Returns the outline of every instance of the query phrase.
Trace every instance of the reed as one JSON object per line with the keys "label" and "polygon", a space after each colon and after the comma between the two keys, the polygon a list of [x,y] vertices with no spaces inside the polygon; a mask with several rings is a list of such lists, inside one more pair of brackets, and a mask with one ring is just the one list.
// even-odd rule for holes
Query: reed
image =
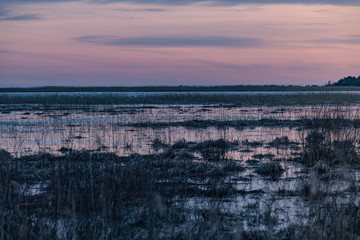
{"label": "reed", "polygon": [[[280,105],[275,107],[235,108],[242,119],[229,120],[227,115],[237,102],[226,105],[191,107],[168,106],[159,109],[155,106],[95,105],[56,105],[45,103],[41,105],[1,105],[11,112],[1,115],[6,119],[24,112],[18,121],[4,120],[0,127],[1,147],[11,149],[12,153],[0,149],[0,239],[321,239],[360,239],[359,210],[360,202],[359,167],[358,106],[333,105],[333,99],[328,99],[326,104],[312,109],[314,102],[306,106],[305,116],[288,118],[287,112],[296,112],[300,107]],[[193,114],[198,115],[190,120],[149,117],[161,111],[172,114],[180,112],[182,117]],[[29,155],[29,138],[20,131],[33,132],[39,131]],[[47,148],[56,134],[62,144],[59,152]],[[215,109],[222,118],[210,120],[209,111]],[[259,113],[256,119],[245,119],[251,110]],[[175,137],[175,130],[183,134],[183,139]],[[76,141],[83,141],[90,147],[86,149]],[[289,134],[289,130],[299,133],[296,138]],[[195,141],[184,133],[195,134]],[[140,144],[134,137],[141,139]]]}
{"label": "reed", "polygon": [[229,104],[235,106],[275,106],[318,105],[341,104],[347,105],[360,103],[360,94],[323,92],[321,93],[303,93],[281,94],[242,94],[210,93],[203,94],[195,93],[180,93],[125,95],[105,92],[100,94],[79,94],[77,93],[65,95],[56,94],[36,93],[28,95],[22,95],[18,94],[14,95],[4,94],[0,94],[0,104],[39,104],[45,107],[51,105],[103,105],[126,104],[214,104]]}

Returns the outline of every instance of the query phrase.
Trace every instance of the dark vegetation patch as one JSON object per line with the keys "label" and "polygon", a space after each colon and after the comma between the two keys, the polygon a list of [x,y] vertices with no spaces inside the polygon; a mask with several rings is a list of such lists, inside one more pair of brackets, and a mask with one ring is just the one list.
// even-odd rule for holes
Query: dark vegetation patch
{"label": "dark vegetation patch", "polygon": [[164,149],[169,147],[168,145],[162,142],[159,138],[155,138],[152,143],[151,146],[155,151],[159,151],[160,149]]}
{"label": "dark vegetation patch", "polygon": [[72,137],[75,139],[81,139],[85,137],[79,135],[77,136]]}
{"label": "dark vegetation patch", "polygon": [[313,131],[308,134],[305,140],[305,144],[304,149],[299,159],[300,162],[308,166],[314,166],[317,162],[321,161],[325,163],[330,166],[343,165],[359,165],[359,155],[356,150],[353,140],[333,140],[327,135],[317,131]]}
{"label": "dark vegetation patch", "polygon": [[226,158],[226,153],[227,151],[236,147],[239,145],[238,142],[232,142],[226,141],[223,139],[219,139],[214,141],[211,140],[202,142],[197,144],[192,147],[192,149],[198,152],[202,155],[203,159],[211,161],[216,161],[225,160]]}
{"label": "dark vegetation patch", "polygon": [[[233,106],[272,106],[311,105],[319,104],[320,105],[338,103],[355,104],[360,102],[360,97],[358,94],[338,93],[305,93],[291,94],[290,99],[288,94],[237,94],[225,94],[209,92],[208,94],[202,94],[194,92],[180,94],[175,92],[174,93],[141,95],[124,95],[108,92],[101,94],[75,94],[71,95],[45,94],[36,94],[35,90],[33,95],[0,95],[0,102],[3,104],[40,104],[45,108],[54,105],[103,105],[126,104],[230,104]],[[348,90],[354,91],[354,88],[338,88],[345,91]],[[266,86],[264,91],[269,91],[268,85]],[[327,89],[336,90],[332,87]]]}
{"label": "dark vegetation patch", "polygon": [[327,84],[330,86],[360,86],[360,76],[356,77],[352,76],[347,76],[349,77],[345,77],[336,82],[331,84],[332,83]]}
{"label": "dark vegetation patch", "polygon": [[[165,145],[161,143],[156,143],[161,145],[164,150],[165,151],[161,154],[165,157],[172,157],[176,156],[177,158],[186,159],[193,159],[195,152],[200,154],[203,160],[208,161],[216,162],[217,161],[223,161],[227,160],[227,152],[238,147],[239,143],[236,141],[230,142],[221,138],[216,140],[209,140],[197,143],[193,142],[188,142],[183,139],[176,142],[171,146]],[[156,139],[153,141],[158,142]]]}
{"label": "dark vegetation patch", "polygon": [[243,144],[243,145],[248,147],[252,147],[254,148],[259,147],[263,145],[263,142],[259,141],[250,141],[247,139],[241,143]]}
{"label": "dark vegetation patch", "polygon": [[288,197],[298,196],[302,193],[301,192],[297,190],[292,190],[280,189],[276,192],[279,196]]}
{"label": "dark vegetation patch", "polygon": [[[360,128],[360,119],[351,119],[339,118],[335,119],[331,118],[318,118],[306,119],[286,120],[266,118],[256,120],[229,120],[231,121],[223,120],[194,120],[175,122],[143,122],[127,124],[124,126],[128,126],[140,128],[162,128],[175,127],[198,128],[207,128],[211,127],[222,128],[232,127],[237,129],[241,129],[251,127],[281,127],[300,128],[315,129],[319,128],[328,129],[359,128]],[[273,145],[279,144],[286,147],[286,142],[274,142]],[[297,144],[294,142],[288,142],[287,144],[291,146]],[[250,144],[251,147],[251,142],[246,142],[243,144]],[[284,139],[278,139],[281,141],[287,141]]]}
{"label": "dark vegetation patch", "polygon": [[254,159],[260,159],[258,160],[266,159],[270,159],[270,160],[274,158],[276,156],[273,154],[256,154],[252,156]]}
{"label": "dark vegetation patch", "polygon": [[58,151],[64,154],[68,152],[73,151],[73,149],[72,148],[62,147],[61,148],[56,151]]}
{"label": "dark vegetation patch", "polygon": [[5,150],[1,149],[0,150],[0,164],[1,162],[1,161],[5,161],[12,160],[13,158],[11,154]]}
{"label": "dark vegetation patch", "polygon": [[247,162],[246,163],[250,165],[256,165],[260,163],[260,161],[258,160],[253,159],[249,159],[245,161]]}
{"label": "dark vegetation patch", "polygon": [[247,149],[243,149],[238,152],[249,153],[254,151],[248,148]]}
{"label": "dark vegetation patch", "polygon": [[359,239],[360,235],[359,228],[360,230],[360,210],[357,204],[352,204],[340,206],[333,202],[327,203],[320,206],[318,204],[314,206],[311,210],[314,217],[309,224],[305,225],[297,225],[293,224],[283,231],[283,239],[293,239],[297,240],[304,239],[318,239],[322,240],[333,239]]}
{"label": "dark vegetation patch", "polygon": [[296,142],[293,142],[289,141],[288,137],[286,136],[283,137],[278,137],[276,138],[272,141],[268,143],[269,146],[279,148],[285,148],[291,146],[296,146],[300,144]]}
{"label": "dark vegetation patch", "polygon": [[[246,239],[310,239],[314,236],[320,236],[324,233],[327,238],[332,239],[335,235],[345,239],[354,239],[359,236],[358,223],[359,213],[358,204],[344,206],[335,204],[328,208],[324,204],[309,210],[314,212],[309,221],[314,221],[307,225],[292,225],[274,233],[272,227],[278,224],[276,215],[270,209],[263,212],[256,208],[239,216],[230,211],[214,205],[192,209],[185,207],[184,203],[191,198],[207,199],[211,201],[225,201],[235,196],[249,195],[257,199],[265,193],[263,189],[236,189],[236,181],[252,181],[240,175],[245,168],[236,161],[218,157],[201,160],[196,160],[193,154],[220,148],[220,156],[229,150],[238,148],[238,142],[229,142],[223,139],[197,143],[181,140],[170,146],[162,144],[160,140],[152,141],[162,146],[163,152],[151,155],[140,155],[134,154],[127,157],[119,157],[113,153],[97,151],[77,151],[67,148],[62,148],[63,156],[57,156],[47,153],[41,153],[15,158],[4,150],[0,150],[0,194],[1,230],[8,239],[51,239],[56,238],[71,239],[75,236],[80,239],[96,239],[105,236],[110,239],[215,239],[235,239],[239,237]],[[311,173],[310,180],[306,179],[301,187],[295,190],[281,189],[276,193],[280,197],[300,197],[314,204],[321,203],[330,194],[314,187],[321,178],[314,180]],[[278,161],[273,161],[262,163],[258,161],[254,171],[263,176],[276,180],[284,171]],[[315,142],[319,145],[326,143],[327,137],[310,133],[304,144],[304,154]],[[332,165],[324,161],[317,161],[310,171],[320,176],[328,174]],[[244,219],[255,225],[268,226],[267,230],[244,230],[238,222]],[[332,147],[344,149],[346,145],[332,141]],[[334,221],[341,221],[338,230],[333,231]],[[251,216],[255,211],[257,215]]]}
{"label": "dark vegetation patch", "polygon": [[[223,140],[218,140],[199,143],[189,143],[180,141],[169,147],[162,153],[154,155],[140,155],[134,154],[128,157],[119,157],[113,153],[92,151],[78,151],[62,148],[64,155],[58,156],[47,153],[41,153],[15,158],[4,150],[0,150],[1,216],[1,232],[10,239],[47,239],[56,238],[63,233],[66,240],[75,236],[81,239],[92,239],[99,238],[105,234],[109,240],[120,236],[124,239],[148,238],[157,229],[165,230],[167,225],[179,229],[175,232],[170,232],[158,235],[155,239],[167,239],[179,236],[183,239],[188,239],[189,230],[194,237],[200,231],[211,236],[215,234],[210,227],[209,219],[205,219],[200,216],[194,215],[198,220],[189,225],[187,218],[186,210],[175,202],[182,201],[190,197],[201,197],[220,198],[232,196],[237,193],[234,183],[228,176],[244,171],[243,167],[233,160],[223,160],[216,155],[216,161],[195,161],[191,152],[220,147],[227,149],[234,145]],[[219,221],[225,217],[221,211],[215,215],[213,221]],[[221,236],[231,237],[232,233],[224,231]],[[22,228],[19,232],[19,223]],[[60,230],[58,223],[62,226]]]}
{"label": "dark vegetation patch", "polygon": [[312,170],[316,172],[318,174],[324,174],[329,173],[330,169],[330,168],[326,162],[322,161],[318,161],[312,168]]}
{"label": "dark vegetation patch", "polygon": [[284,171],[283,167],[277,162],[272,161],[270,162],[261,163],[256,169],[255,172],[261,175],[274,177],[279,177]]}

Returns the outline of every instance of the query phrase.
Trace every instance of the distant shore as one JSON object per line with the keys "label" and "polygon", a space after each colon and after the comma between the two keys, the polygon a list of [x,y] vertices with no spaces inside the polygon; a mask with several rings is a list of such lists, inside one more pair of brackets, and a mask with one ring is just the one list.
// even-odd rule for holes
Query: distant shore
{"label": "distant shore", "polygon": [[17,105],[21,104],[23,109],[24,104],[39,104],[47,107],[61,105],[129,105],[138,104],[142,105],[147,104],[165,104],[169,105],[186,104],[190,105],[195,104],[203,104],[220,105],[225,104],[231,106],[268,106],[309,105],[329,105],[338,104],[345,105],[360,104],[360,91],[347,91],[289,91],[285,92],[277,91],[265,91],[221,92],[190,92],[192,91],[184,92],[126,92],[0,92],[0,105],[4,105],[13,104]]}
{"label": "distant shore", "polygon": [[329,86],[299,86],[267,85],[222,85],[220,86],[144,86],[128,87],[124,86],[102,87],[74,87],[62,86],[64,87],[56,86],[32,87],[18,87],[0,88],[0,92],[227,92],[260,91],[360,91],[360,87],[351,87]]}

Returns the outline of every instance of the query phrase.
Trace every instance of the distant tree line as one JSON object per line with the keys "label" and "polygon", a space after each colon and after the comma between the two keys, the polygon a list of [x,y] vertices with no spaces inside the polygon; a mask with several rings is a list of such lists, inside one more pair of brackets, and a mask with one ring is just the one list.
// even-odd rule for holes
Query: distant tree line
{"label": "distant tree line", "polygon": [[0,88],[0,93],[3,92],[223,92],[258,91],[301,91],[305,90],[310,91],[319,91],[320,86],[314,85],[301,86],[291,85],[211,85],[207,86],[183,85],[177,86],[113,86],[103,87],[99,86],[87,87],[54,86],[34,87],[26,87]]}
{"label": "distant tree line", "polygon": [[345,77],[336,82],[331,84],[330,82],[326,85],[331,86],[360,86],[360,75],[359,77],[349,76],[347,77]]}

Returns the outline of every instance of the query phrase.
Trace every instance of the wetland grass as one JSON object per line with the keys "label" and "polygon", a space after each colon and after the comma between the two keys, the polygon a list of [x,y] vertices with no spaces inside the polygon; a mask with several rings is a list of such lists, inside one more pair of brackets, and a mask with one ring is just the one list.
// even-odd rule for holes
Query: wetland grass
{"label": "wetland grass", "polygon": [[[171,238],[188,239],[311,239],[315,236],[338,239],[346,238],[357,239],[360,235],[359,228],[359,197],[354,191],[352,203],[343,205],[334,201],[318,201],[319,196],[324,200],[328,194],[321,188],[314,188],[314,184],[319,187],[320,179],[312,174],[306,186],[289,195],[289,191],[278,192],[279,196],[310,198],[310,215],[319,214],[315,219],[309,219],[315,227],[294,222],[288,226],[275,231],[273,227],[279,224],[270,204],[264,209],[255,209],[265,230],[244,229],[239,222],[243,218],[220,206],[234,196],[241,195],[264,194],[264,190],[256,191],[244,191],[237,188],[233,176],[241,176],[245,168],[234,160],[227,160],[223,157],[214,159],[205,157],[203,161],[196,161],[192,154],[197,151],[206,151],[210,148],[220,147],[228,151],[239,145],[220,139],[196,143],[182,140],[170,146],[164,146],[164,152],[151,155],[142,155],[134,154],[127,157],[119,157],[113,153],[94,151],[80,151],[70,150],[59,156],[43,153],[15,158],[2,149],[0,155],[2,164],[0,168],[1,184],[1,206],[2,218],[1,232],[5,239],[43,239],[47,238],[68,239],[118,239],[167,239]],[[271,161],[259,164],[255,172],[261,175],[270,176],[275,182],[284,170],[278,162]],[[211,203],[208,208],[203,205],[189,207],[186,202],[194,198]],[[313,166],[320,173],[330,171],[329,166]],[[311,135],[305,140],[308,145],[315,136]],[[334,225],[332,219],[336,219],[338,226]]]}
{"label": "wetland grass", "polygon": [[331,166],[340,165],[359,165],[360,163],[359,153],[357,151],[355,145],[355,140],[345,139],[347,140],[332,140],[331,136],[320,133],[314,130],[309,133],[305,140],[304,150],[303,151],[300,158],[300,162],[308,166],[312,166],[319,162],[324,162]]}
{"label": "wetland grass", "polygon": [[[66,239],[72,238],[87,239],[135,239],[149,239],[150,231],[153,239],[168,239],[178,236],[189,239],[195,239],[196,234],[206,234],[231,237],[230,233],[223,233],[216,229],[209,229],[209,221],[220,221],[221,210],[209,219],[196,215],[186,213],[189,209],[180,206],[189,197],[211,198],[218,199],[235,194],[236,190],[231,181],[227,179],[227,175],[243,171],[242,167],[233,161],[219,161],[212,163],[208,161],[194,162],[190,152],[184,155],[185,150],[194,151],[189,148],[190,144],[179,142],[170,147],[172,154],[166,152],[155,155],[132,155],[128,157],[119,157],[112,153],[88,151],[66,151],[65,155],[59,156],[43,153],[14,158],[6,151],[1,150],[1,205],[2,219],[1,232],[4,239],[47,239],[51,238]],[[188,235],[185,229],[191,229],[192,236]],[[206,147],[212,145],[208,142],[200,145]],[[174,228],[175,232],[168,232],[168,227]],[[199,219],[195,222],[189,219],[194,217]],[[196,149],[200,149],[199,144]]]}
{"label": "wetland grass", "polygon": [[[23,147],[24,141],[14,127],[9,129],[13,135],[12,144],[16,145],[12,154],[0,149],[0,239],[204,239],[360,239],[359,210],[360,203],[359,190],[358,119],[326,106],[317,115],[296,119],[281,119],[285,108],[282,104],[277,111],[269,110],[275,119],[223,120],[209,121],[203,118],[186,121],[169,122],[165,119],[161,122],[147,120],[143,115],[144,109],[133,109],[121,108],[121,113],[129,114],[118,121],[116,117],[120,111],[116,106],[93,111],[91,106],[84,107],[86,114],[103,114],[110,122],[111,127],[101,122],[84,121],[83,125],[71,122],[74,108],[67,109],[68,115],[54,112],[54,117],[43,125],[59,122],[61,127],[71,129],[59,137],[65,140],[57,153],[47,151],[42,144],[46,142],[46,135],[38,143],[39,152],[28,155]],[[132,138],[135,133],[144,138],[146,126],[160,124],[164,127],[148,141],[149,153],[135,154],[137,145]],[[182,127],[186,125],[206,133],[197,141],[172,138],[174,127]],[[130,146],[123,155],[111,152],[119,147],[107,147],[111,142],[115,146]],[[76,145],[76,141],[84,141],[93,147],[87,151]],[[212,136],[201,126],[214,127],[220,133]],[[51,115],[54,105],[39,106],[47,111],[40,116]],[[242,138],[232,138],[227,131],[233,127]],[[281,156],[283,152],[297,153],[299,157],[292,158]],[[270,128],[271,138],[255,130]],[[244,128],[257,134],[257,139],[244,134]],[[95,140],[83,133],[98,130]],[[296,139],[287,132],[294,127],[299,135]],[[245,156],[257,156],[256,164],[251,164]],[[273,131],[281,128],[287,129],[281,135]],[[32,117],[34,112],[27,109],[25,117]],[[251,148],[251,153],[241,152],[243,148]],[[31,125],[25,124],[18,127],[31,129]],[[116,132],[115,129],[125,127],[126,131]],[[202,117],[207,117],[208,111],[201,111]],[[180,112],[185,109],[170,110]],[[169,138],[164,135],[169,131]],[[135,117],[128,121],[130,115]]]}
{"label": "wetland grass", "polygon": [[360,103],[360,94],[323,92],[319,93],[307,93],[271,94],[232,94],[209,92],[205,94],[200,94],[195,92],[185,93],[175,93],[140,95],[125,95],[104,92],[97,94],[85,94],[77,93],[65,95],[57,94],[36,93],[28,95],[22,95],[18,94],[14,95],[4,94],[0,94],[0,104],[39,104],[45,107],[53,105],[108,105],[131,104],[167,104],[171,105],[186,104],[227,104],[230,106],[285,106],[308,105],[318,105],[341,104],[356,104]]}
{"label": "wetland grass", "polygon": [[279,176],[285,171],[282,166],[278,162],[270,161],[271,162],[266,162],[261,164],[256,170],[256,173],[266,176],[270,176],[274,178],[278,177]]}

